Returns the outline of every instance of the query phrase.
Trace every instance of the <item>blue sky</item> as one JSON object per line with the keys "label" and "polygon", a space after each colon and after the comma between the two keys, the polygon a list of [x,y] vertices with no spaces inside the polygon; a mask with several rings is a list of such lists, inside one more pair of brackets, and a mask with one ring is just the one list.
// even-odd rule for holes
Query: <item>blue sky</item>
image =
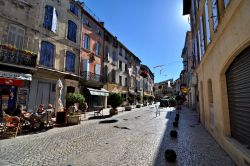
{"label": "blue sky", "polygon": [[[132,52],[141,59],[142,63],[148,66],[155,75],[155,83],[168,79],[173,78],[174,80],[178,78],[179,74],[183,67],[182,64],[181,54],[184,44],[186,31],[190,29],[187,16],[182,16],[182,0],[82,0],[88,8],[90,8],[93,13],[105,23],[105,27],[115,36]],[[158,65],[166,65],[158,68],[152,68]]]}

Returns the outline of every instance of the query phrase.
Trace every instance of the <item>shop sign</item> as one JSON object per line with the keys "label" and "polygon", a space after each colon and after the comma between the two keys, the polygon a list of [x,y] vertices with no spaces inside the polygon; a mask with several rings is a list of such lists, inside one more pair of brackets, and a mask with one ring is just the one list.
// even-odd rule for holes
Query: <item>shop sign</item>
{"label": "shop sign", "polygon": [[31,81],[32,79],[32,78],[31,74],[14,73],[6,72],[1,71],[0,73],[0,77],[7,78],[9,78],[21,80],[26,80]]}
{"label": "shop sign", "polygon": [[3,85],[8,85],[19,86],[23,86],[23,80],[19,80],[4,78],[0,78],[0,84]]}

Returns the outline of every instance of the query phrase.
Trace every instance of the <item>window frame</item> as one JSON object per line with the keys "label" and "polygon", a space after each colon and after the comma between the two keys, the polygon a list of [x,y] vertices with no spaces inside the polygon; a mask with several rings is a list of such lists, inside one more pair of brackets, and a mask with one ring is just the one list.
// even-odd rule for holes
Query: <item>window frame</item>
{"label": "window frame", "polygon": [[55,7],[50,5],[45,5],[45,10],[44,14],[43,27],[48,30],[52,32],[56,33],[57,29],[57,23],[58,15],[57,11]]}
{"label": "window frame", "polygon": [[[90,36],[88,34],[84,34],[84,39],[83,48],[90,50]],[[87,38],[87,42],[86,40]]]}
{"label": "window frame", "polygon": [[[67,72],[71,72],[74,73],[75,71],[75,60],[76,56],[75,53],[74,53],[70,51],[66,51],[66,59],[65,63],[66,61],[65,65],[65,69]],[[68,58],[71,59],[68,57],[73,57],[73,68],[72,69],[68,69],[68,60],[69,62]]]}
{"label": "window frame", "polygon": [[[14,46],[19,49],[23,49],[24,43],[25,33],[26,33],[25,29],[20,26],[13,24],[9,24],[8,29],[9,27],[8,32],[7,39],[8,43]],[[19,40],[18,42],[18,37],[20,37]],[[15,28],[15,31],[12,29]],[[23,33],[20,32],[22,31]]]}
{"label": "window frame", "polygon": [[[71,41],[76,43],[77,33],[77,24],[71,20],[68,20],[68,30],[67,39]],[[74,29],[69,29],[71,28],[75,28],[75,32],[74,30],[73,32]]]}
{"label": "window frame", "polygon": [[[55,54],[55,47],[56,49],[55,45],[47,41],[42,41],[41,44],[40,56],[39,63],[41,65],[48,68],[54,68]],[[48,45],[47,47],[45,51],[47,51],[43,54],[42,55],[43,48],[43,44],[45,44],[45,43],[53,47],[50,48],[53,48],[53,51],[49,53],[53,53],[52,58],[51,57],[50,62],[46,61],[47,62],[41,62],[46,60],[42,60],[42,57],[48,60],[49,59],[48,56],[49,56],[48,51],[49,51],[48,49]]]}
{"label": "window frame", "polygon": [[76,4],[72,1],[70,1],[70,6],[69,11],[75,15],[77,18],[78,16],[78,9]]}

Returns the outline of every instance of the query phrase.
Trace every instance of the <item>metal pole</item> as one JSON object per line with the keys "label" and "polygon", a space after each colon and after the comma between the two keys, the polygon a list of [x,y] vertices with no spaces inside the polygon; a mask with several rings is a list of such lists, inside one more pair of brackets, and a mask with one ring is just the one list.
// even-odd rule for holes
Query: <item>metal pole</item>
{"label": "metal pole", "polygon": [[144,105],[144,76],[143,78],[143,96],[142,94],[143,99],[142,100]]}

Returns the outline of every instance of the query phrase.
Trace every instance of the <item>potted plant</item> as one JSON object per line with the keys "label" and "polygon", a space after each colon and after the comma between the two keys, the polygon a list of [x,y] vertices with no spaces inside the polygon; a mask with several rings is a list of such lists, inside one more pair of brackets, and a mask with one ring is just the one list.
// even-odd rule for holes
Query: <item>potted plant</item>
{"label": "potted plant", "polygon": [[112,109],[110,109],[110,115],[114,115],[119,113],[118,112],[117,107],[121,105],[123,100],[120,94],[118,94],[114,93],[110,95],[108,101],[109,99],[109,104],[111,105]]}
{"label": "potted plant", "polygon": [[138,94],[138,96],[136,96],[136,100],[138,103],[136,106],[136,108],[140,108],[142,106],[139,104],[141,100],[141,98]]}
{"label": "potted plant", "polygon": [[85,100],[84,96],[79,93],[68,93],[66,98],[67,102],[67,103],[69,106],[67,110],[68,113],[67,118],[67,123],[70,124],[79,124],[80,122],[80,118],[81,116],[79,107],[82,107]]}
{"label": "potted plant", "polygon": [[148,96],[143,96],[143,102],[144,100],[143,106],[147,106],[147,104]]}
{"label": "potted plant", "polygon": [[148,100],[149,98],[150,105],[152,105],[154,98],[153,96],[149,96]]}

